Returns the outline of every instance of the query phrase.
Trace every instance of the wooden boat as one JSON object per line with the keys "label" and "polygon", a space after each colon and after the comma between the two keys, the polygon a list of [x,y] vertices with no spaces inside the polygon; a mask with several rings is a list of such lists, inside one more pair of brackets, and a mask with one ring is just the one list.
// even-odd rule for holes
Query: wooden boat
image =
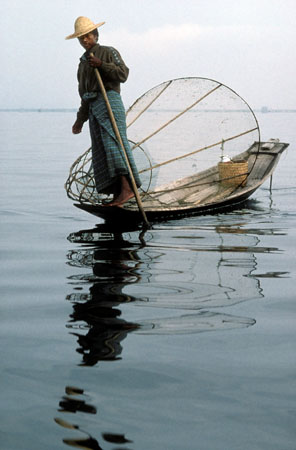
{"label": "wooden boat", "polygon": [[[210,214],[235,208],[247,200],[273,173],[283,152],[289,144],[280,142],[276,140],[271,140],[267,142],[255,142],[245,151],[232,158],[233,163],[247,162],[247,172],[221,177],[221,170],[219,174],[219,163],[208,169],[198,173],[156,188],[153,192],[141,194],[142,203],[149,221],[156,221],[192,215]],[[83,203],[75,203],[76,207],[103,219],[106,221],[138,222],[142,221],[142,216],[135,201],[128,201],[123,207],[113,207]],[[221,164],[230,164],[226,162]]]}
{"label": "wooden boat", "polygon": [[[127,112],[126,117],[128,136],[142,184],[139,191],[141,201],[133,199],[120,207],[103,206],[103,202],[109,199],[107,194],[97,192],[92,165],[91,147],[79,157],[70,168],[70,173],[65,185],[68,197],[75,201],[75,206],[108,222],[127,223],[142,222],[143,208],[149,221],[163,220],[191,215],[212,213],[236,207],[250,197],[272,174],[283,152],[288,145],[275,139],[265,142],[261,141],[259,125],[254,113],[246,102],[230,88],[215,80],[194,77],[170,80],[154,87],[134,102]],[[142,212],[138,211],[141,203],[143,207]]]}

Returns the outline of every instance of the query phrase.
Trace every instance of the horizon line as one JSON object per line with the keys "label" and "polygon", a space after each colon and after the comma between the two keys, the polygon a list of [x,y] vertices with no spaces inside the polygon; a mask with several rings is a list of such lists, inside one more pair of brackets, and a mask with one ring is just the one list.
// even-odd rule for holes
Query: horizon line
{"label": "horizon line", "polygon": [[[33,108],[27,107],[19,107],[17,108],[0,108],[0,112],[77,112],[77,108],[43,108],[31,107]],[[261,106],[263,107],[251,109],[254,110],[252,111],[265,113],[282,112],[296,112],[296,109],[288,108],[267,108],[269,107]],[[241,110],[229,110],[225,109],[224,111],[243,111]],[[208,111],[213,111],[217,112],[222,110],[205,110]]]}

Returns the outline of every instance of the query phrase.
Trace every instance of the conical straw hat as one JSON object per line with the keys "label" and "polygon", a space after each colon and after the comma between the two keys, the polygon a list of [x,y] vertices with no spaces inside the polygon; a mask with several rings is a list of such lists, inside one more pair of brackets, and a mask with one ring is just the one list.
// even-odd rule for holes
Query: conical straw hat
{"label": "conical straw hat", "polygon": [[106,22],[102,22],[95,24],[88,18],[86,17],[81,16],[77,18],[75,22],[74,27],[75,32],[69,36],[65,37],[66,40],[80,37],[86,34],[103,25]]}

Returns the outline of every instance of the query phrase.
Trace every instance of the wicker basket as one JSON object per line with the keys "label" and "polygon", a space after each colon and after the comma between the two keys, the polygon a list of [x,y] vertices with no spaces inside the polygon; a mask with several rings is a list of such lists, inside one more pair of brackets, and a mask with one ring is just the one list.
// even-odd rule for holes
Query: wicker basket
{"label": "wicker basket", "polygon": [[248,161],[240,160],[236,161],[222,162],[218,163],[219,178],[221,182],[222,186],[228,187],[233,186],[243,186],[246,184],[248,173]]}

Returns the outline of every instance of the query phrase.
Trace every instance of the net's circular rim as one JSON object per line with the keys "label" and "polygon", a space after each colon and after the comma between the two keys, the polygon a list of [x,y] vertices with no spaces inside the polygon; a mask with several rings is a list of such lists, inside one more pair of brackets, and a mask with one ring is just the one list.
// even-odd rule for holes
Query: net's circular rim
{"label": "net's circular rim", "polygon": [[[254,112],[246,100],[233,89],[229,87],[229,86],[214,79],[206,77],[198,77],[193,76],[189,77],[184,77],[174,78],[163,82],[156,85],[148,90],[135,100],[127,110],[126,115],[127,119],[129,114],[136,105],[146,96],[153,91],[158,89],[162,86],[164,87],[159,96],[160,97],[164,90],[168,87],[173,83],[187,80],[192,81],[196,80],[209,82],[213,83],[218,87],[223,87],[227,90],[234,94],[247,108],[247,109],[251,114],[256,125],[254,129],[258,134],[258,141],[257,152],[255,152],[255,158],[251,168],[250,166],[248,170],[248,175],[251,173],[256,163],[259,152],[261,140],[261,136],[259,124],[256,116]],[[74,177],[71,173],[72,170],[77,163],[91,151],[91,147],[80,156],[77,159],[73,164],[70,169],[70,173],[65,185],[68,197],[72,198],[73,200],[77,200],[81,203],[96,203],[89,199],[83,198],[83,192],[79,194],[72,192],[71,188],[71,184],[75,182]],[[128,125],[127,123],[127,128],[132,125],[133,121]],[[141,192],[145,195],[145,189]],[[140,149],[145,152],[139,144]],[[134,142],[133,141],[129,139],[130,142]],[[151,172],[151,177],[152,179],[152,170]],[[136,118],[134,121],[138,120]],[[150,186],[151,180],[149,184]]]}
{"label": "net's circular rim", "polygon": [[247,106],[253,117],[257,126],[259,139],[259,144],[261,141],[261,136],[259,124],[256,116],[254,112],[246,100],[233,89],[231,88],[227,85],[214,79],[206,77],[197,77],[191,76],[193,77],[181,77],[168,80],[158,84],[148,90],[134,101],[131,106],[130,106],[126,112],[126,117],[127,117],[129,113],[135,105],[149,93],[163,85],[168,85],[168,86],[172,83],[176,81],[187,80],[203,80],[213,82],[224,87],[232,92],[238,97],[242,100],[243,103]]}

